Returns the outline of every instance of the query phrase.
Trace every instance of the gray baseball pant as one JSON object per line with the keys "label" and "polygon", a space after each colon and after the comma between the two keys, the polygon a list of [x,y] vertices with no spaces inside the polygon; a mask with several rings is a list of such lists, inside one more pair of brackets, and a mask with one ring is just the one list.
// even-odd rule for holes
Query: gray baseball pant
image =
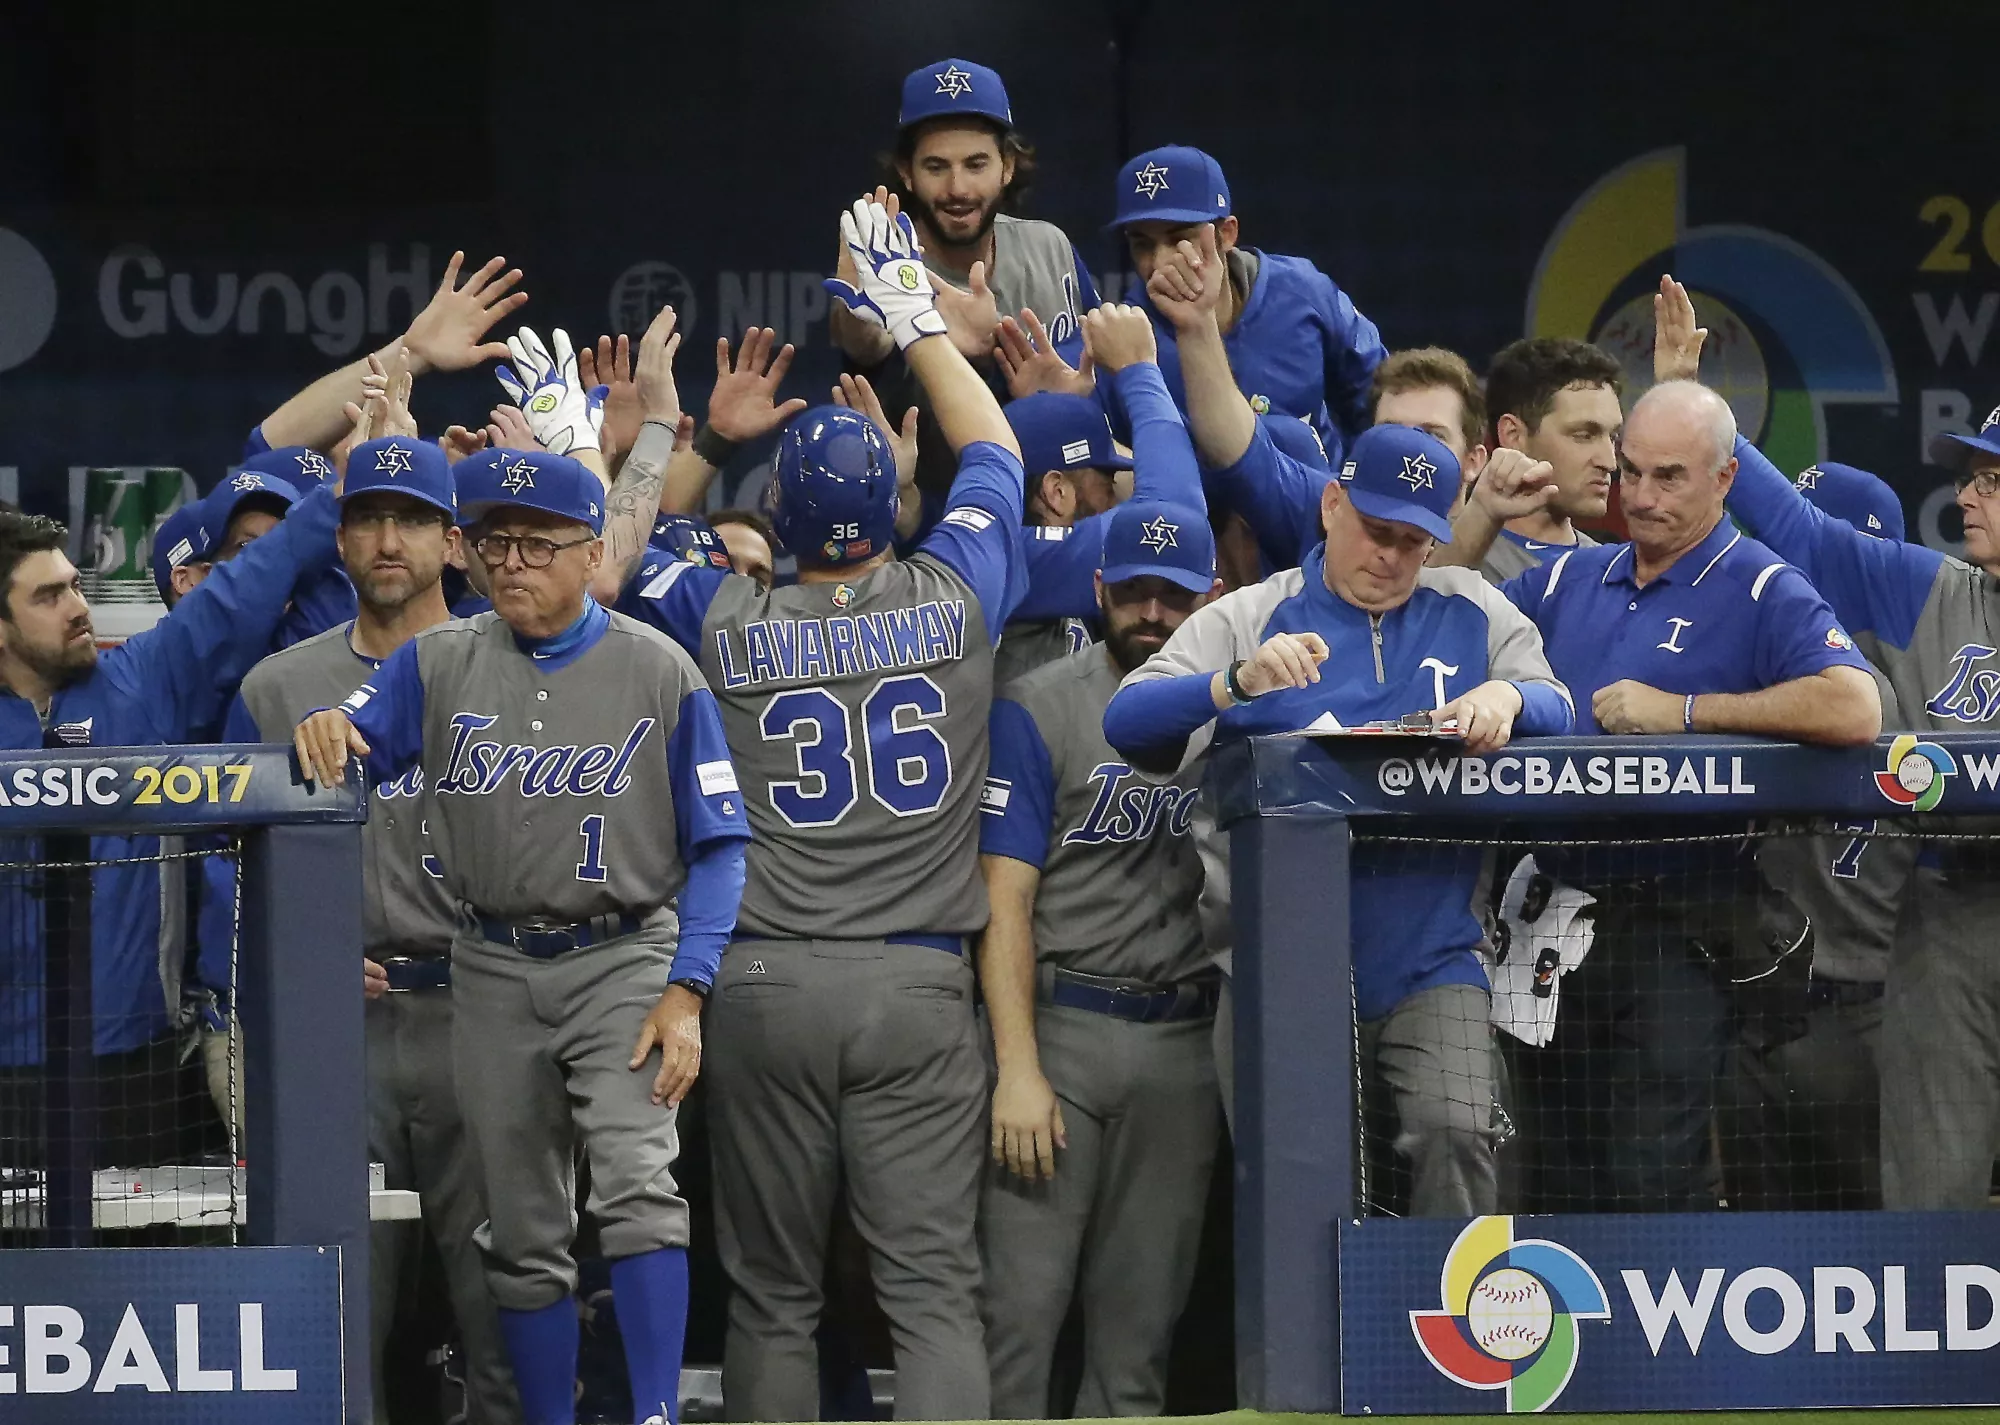
{"label": "gray baseball pant", "polygon": [[1463,1217],[1497,1211],[1493,1105],[1496,1091],[1488,990],[1481,986],[1450,984],[1422,991],[1401,1001],[1387,1016],[1360,1024],[1360,1052],[1370,1146],[1387,1142],[1408,1165],[1411,1176],[1409,1216]]}
{"label": "gray baseball pant", "polygon": [[1996,1156],[2000,1154],[2000,884],[1955,876],[1945,883],[1925,880],[1899,931],[1886,987],[1880,1043],[1882,1194],[1888,1210],[1977,1209],[1988,1205]]}
{"label": "gray baseball pant", "polygon": [[870,941],[743,941],[730,946],[712,997],[709,1068],[719,1250],[732,1288],[723,1381],[726,1410],[732,1420],[814,1420],[821,1396],[814,1333],[821,1315],[826,1252],[836,1194],[844,1183],[855,1226],[868,1247],[876,1296],[890,1324],[897,1369],[897,1418],[975,1420],[990,1417],[990,1393],[978,1302],[980,1267],[974,1229],[979,1181],[986,1154],[987,1079],[978,1043],[972,969],[965,959],[935,948]]}
{"label": "gray baseball pant", "polygon": [[[439,1249],[452,1308],[465,1346],[467,1399],[470,1425],[511,1425],[522,1416],[474,1234],[487,1214],[453,1076],[452,1055],[453,1008],[449,991],[437,989],[385,995],[365,1007],[370,1160],[384,1163],[387,1187],[419,1192],[424,1221]],[[375,1409],[378,1425],[387,1421],[381,1361],[393,1322],[400,1278],[417,1241],[414,1222],[379,1222],[371,1225],[371,1320],[374,1354]]]}
{"label": "gray baseball pant", "polygon": [[576,1290],[574,1153],[579,1137],[591,1163],[590,1211],[610,1260],[689,1243],[688,1212],[670,1172],[678,1151],[674,1110],[651,1103],[651,1088],[660,1063],[656,1051],[637,1071],[627,1067],[644,1021],[668,986],[673,947],[632,935],[539,961],[508,947],[460,937],[453,946],[453,1060],[462,1108],[485,1187],[488,1221],[476,1232],[494,1302],[501,1308],[533,1312]]}
{"label": "gray baseball pant", "polygon": [[1051,1367],[1056,1341],[1073,1296],[1080,1290],[1084,1332],[1084,1371],[1073,1414],[1079,1418],[1157,1415],[1163,1407],[1170,1346],[1193,1277],[1218,1139],[1220,1102],[1209,1018],[1144,1025],[1084,1010],[1038,1005],[1036,1032],[1042,1071],[1060,1099],[1068,1147],[1057,1149],[1054,1180],[1030,1182],[989,1163],[980,1202],[980,1243],[985,1272],[983,1303],[995,1418],[1049,1418]]}

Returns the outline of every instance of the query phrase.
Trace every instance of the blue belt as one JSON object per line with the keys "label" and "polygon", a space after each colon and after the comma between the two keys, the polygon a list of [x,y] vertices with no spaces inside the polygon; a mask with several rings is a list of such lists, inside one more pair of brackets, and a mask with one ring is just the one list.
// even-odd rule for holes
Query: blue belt
{"label": "blue belt", "polygon": [[489,942],[511,948],[534,959],[551,959],[591,945],[637,933],[642,927],[642,921],[633,915],[622,913],[595,917],[588,921],[565,925],[516,924],[480,916],[476,923],[481,936]]}
{"label": "blue belt", "polygon": [[449,988],[451,983],[450,963],[447,957],[427,957],[393,956],[379,961],[386,973],[388,992],[398,993]]}
{"label": "blue belt", "polygon": [[[880,936],[881,943],[923,947],[962,957],[965,953],[967,936],[959,935],[913,933]],[[806,938],[762,935],[742,935],[732,943],[750,943],[801,944],[808,943]],[[867,943],[865,940],[852,943]]]}
{"label": "blue belt", "polygon": [[1220,980],[1218,973],[1166,984],[1092,976],[1053,967],[1042,973],[1038,996],[1044,1003],[1097,1013],[1139,1023],[1162,1023],[1214,1017],[1218,1004]]}

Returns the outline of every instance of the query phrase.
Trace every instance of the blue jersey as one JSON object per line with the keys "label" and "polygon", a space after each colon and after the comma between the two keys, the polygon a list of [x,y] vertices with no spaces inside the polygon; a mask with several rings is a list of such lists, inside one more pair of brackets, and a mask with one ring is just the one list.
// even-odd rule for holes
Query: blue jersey
{"label": "blue jersey", "polygon": [[1216,505],[1242,515],[1256,538],[1262,562],[1273,571],[1296,567],[1325,537],[1320,508],[1325,486],[1334,478],[1330,469],[1302,459],[1284,450],[1264,421],[1259,420],[1245,453],[1231,466],[1210,473],[1209,480]]}
{"label": "blue jersey", "polygon": [[[1233,270],[1245,259],[1254,259],[1256,269],[1236,323],[1223,339],[1236,383],[1258,412],[1269,411],[1313,421],[1333,465],[1339,465],[1347,442],[1370,424],[1369,391],[1374,371],[1387,354],[1375,324],[1359,312],[1348,295],[1307,259],[1239,249],[1244,258],[1231,261]],[[1158,339],[1160,365],[1177,403],[1185,409],[1186,399],[1172,326],[1153,312]],[[1126,300],[1153,309],[1141,283],[1134,281]]]}
{"label": "blue jersey", "polygon": [[[1535,626],[1470,569],[1424,569],[1406,603],[1374,615],[1340,599],[1326,587],[1322,550],[1314,550],[1303,565],[1227,595],[1189,616],[1162,650],[1127,678],[1104,713],[1105,738],[1138,771],[1164,776],[1185,768],[1208,744],[1306,728],[1327,714],[1346,726],[1437,708],[1490,680],[1509,681],[1522,693],[1516,735],[1560,735],[1574,722],[1567,692],[1551,673]],[[1487,984],[1474,950],[1483,934],[1473,911],[1481,858],[1477,849],[1432,848],[1417,861],[1381,844],[1355,846],[1352,921],[1357,1006],[1362,1019],[1377,1019],[1412,994],[1447,983]],[[1276,632],[1317,633],[1330,648],[1318,683],[1271,693],[1217,713],[1211,694],[1212,674],[1247,657]]]}
{"label": "blue jersey", "polygon": [[1867,663],[1821,596],[1800,572],[1724,519],[1708,536],[1642,589],[1635,583],[1633,547],[1621,544],[1577,548],[1506,583],[1502,592],[1540,628],[1550,663],[1575,697],[1578,732],[1600,733],[1590,705],[1597,690],[1628,678],[1672,694],[1748,693],[1845,665],[1866,671]]}
{"label": "blue jersey", "polygon": [[[0,690],[0,747],[35,750],[48,745],[142,746],[187,743],[202,729],[217,727],[240,680],[267,649],[299,578],[332,564],[337,506],[323,489],[301,500],[273,532],[251,543],[237,559],[217,567],[151,629],[102,654],[91,673],[55,694],[45,729],[32,704]],[[105,865],[92,872],[92,985],[96,1053],[130,1052],[167,1031],[170,1001],[177,1012],[186,931],[180,863]],[[0,884],[0,913],[12,930],[0,948],[0,1065],[38,1064],[42,1055],[43,907],[22,878]],[[152,857],[161,849],[158,837],[94,837],[90,854],[100,862]],[[39,853],[36,839],[8,838],[4,859],[32,862]],[[163,898],[176,913],[162,917]]]}

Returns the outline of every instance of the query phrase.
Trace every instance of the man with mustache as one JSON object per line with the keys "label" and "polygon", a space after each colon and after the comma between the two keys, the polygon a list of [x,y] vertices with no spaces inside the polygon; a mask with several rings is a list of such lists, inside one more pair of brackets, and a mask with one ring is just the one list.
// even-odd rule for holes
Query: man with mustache
{"label": "man with mustache", "polygon": [[1168,1347],[1191,1282],[1221,1115],[1211,1038],[1220,974],[1209,962],[1197,908],[1204,871],[1190,831],[1200,772],[1191,766],[1162,784],[1140,780],[1105,740],[1102,719],[1120,680],[1160,650],[1188,616],[1221,593],[1206,513],[1198,507],[1131,501],[1109,516],[1094,582],[1105,641],[1038,668],[1002,690],[991,712],[992,755],[981,806],[981,865],[992,910],[978,965],[997,1066],[988,1167],[978,1216],[986,1283],[982,1300],[996,1417],[1043,1418],[1057,1412],[1048,1393],[1056,1339],[1074,1293],[1083,1299],[1085,1361],[1077,1417],[1157,1414],[1163,1405]]}

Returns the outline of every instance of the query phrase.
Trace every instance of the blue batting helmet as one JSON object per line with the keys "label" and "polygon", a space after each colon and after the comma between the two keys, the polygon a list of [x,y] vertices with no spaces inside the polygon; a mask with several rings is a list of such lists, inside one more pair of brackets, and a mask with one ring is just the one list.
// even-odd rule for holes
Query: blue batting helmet
{"label": "blue batting helmet", "polygon": [[870,559],[891,547],[898,508],[897,473],[889,440],[873,421],[858,412],[838,405],[821,405],[799,414],[779,438],[769,503],[773,527],[788,551],[809,563],[838,566]]}

